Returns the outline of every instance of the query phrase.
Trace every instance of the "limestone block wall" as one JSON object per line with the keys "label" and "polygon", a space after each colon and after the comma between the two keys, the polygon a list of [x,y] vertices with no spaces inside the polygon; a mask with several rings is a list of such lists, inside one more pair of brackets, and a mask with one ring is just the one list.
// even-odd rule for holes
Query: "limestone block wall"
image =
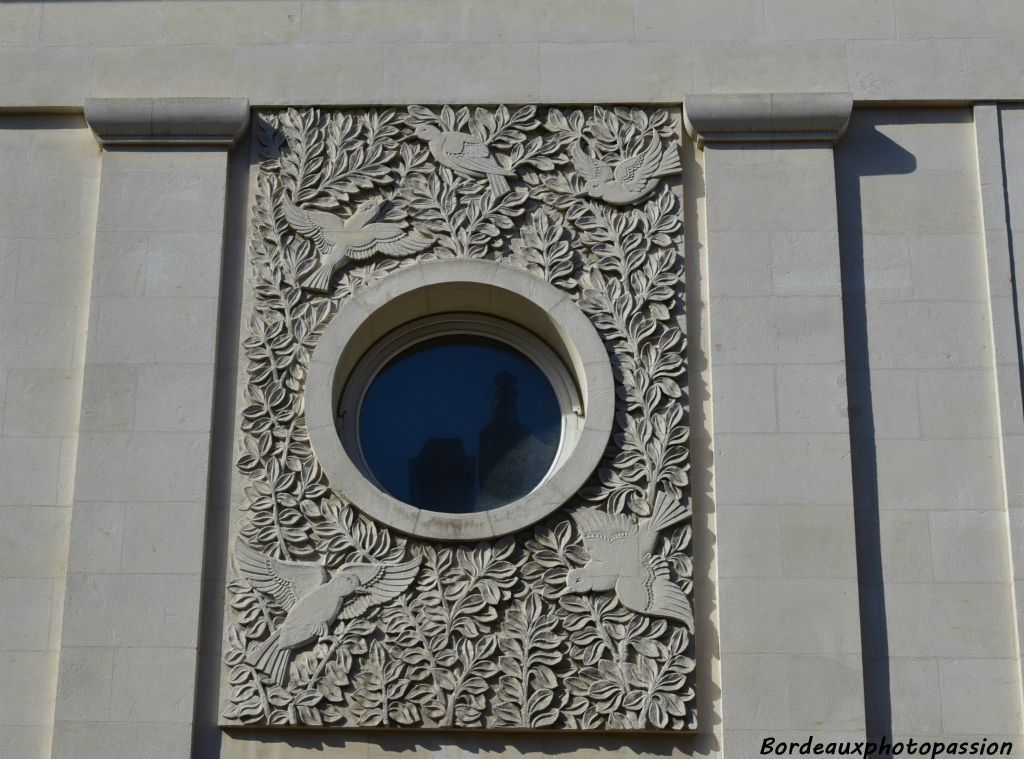
{"label": "limestone block wall", "polygon": [[67,107],[85,97],[221,96],[246,93],[255,104],[365,104],[407,102],[585,102],[616,101],[677,102],[688,93],[850,91],[857,100],[1024,98],[1023,53],[1017,0],[717,0],[350,0],[241,0],[121,2],[0,3],[0,107]]}
{"label": "limestone block wall", "polygon": [[1013,605],[988,278],[974,119],[969,109],[859,110],[837,152],[841,244],[843,253],[850,424],[858,527],[866,684],[891,695],[869,703],[868,721],[900,734],[1014,734],[1020,731],[1020,684],[1016,669],[1017,644],[1014,621],[1008,611]]}
{"label": "limestone block wall", "polygon": [[87,320],[100,153],[90,131],[79,116],[1,116],[0,125],[0,421],[0,684],[0,755],[32,757],[48,756],[56,685]]}

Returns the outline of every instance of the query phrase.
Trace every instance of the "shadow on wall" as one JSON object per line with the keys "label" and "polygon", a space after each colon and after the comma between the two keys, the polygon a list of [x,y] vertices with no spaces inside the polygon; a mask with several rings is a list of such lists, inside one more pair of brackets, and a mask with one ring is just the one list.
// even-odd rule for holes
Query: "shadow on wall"
{"label": "shadow on wall", "polygon": [[221,735],[217,726],[221,669],[221,648],[231,512],[231,490],[235,453],[233,432],[237,400],[236,381],[240,335],[246,242],[249,159],[251,147],[249,131],[229,157],[227,202],[225,208],[225,235],[216,361],[217,367],[211,436],[212,440],[203,563],[203,588],[199,627],[199,655],[196,677],[196,696],[192,742],[192,757],[214,759],[220,755]]}
{"label": "shadow on wall", "polygon": [[[698,734],[666,738],[651,736],[649,747],[645,739],[633,741],[632,746],[636,755],[671,753],[696,757],[717,755],[724,749],[718,739],[721,733],[720,640],[718,627],[716,558],[717,552],[713,472],[713,447],[709,421],[705,414],[710,405],[708,361],[704,331],[707,327],[703,283],[707,273],[699,230],[705,195],[703,168],[699,162],[695,144],[684,136],[682,141],[685,290],[687,385],[690,468],[690,494],[693,510],[692,523],[695,630],[697,681]],[[619,741],[614,736],[607,739],[609,748]],[[618,756],[628,756],[620,747]]]}
{"label": "shadow on wall", "polygon": [[282,759],[293,756],[288,749],[301,751],[297,756],[322,757],[366,756],[371,746],[370,756],[436,756],[448,759],[466,759],[470,757],[583,756],[636,757],[709,756],[712,736],[602,733],[598,734],[570,734],[536,731],[455,731],[439,732],[434,730],[370,731],[280,731],[231,729],[225,731],[229,741],[248,745],[242,753],[226,752],[230,755],[267,759]]}
{"label": "shadow on wall", "polygon": [[844,326],[845,333],[849,419],[852,451],[851,464],[853,478],[866,727],[868,742],[892,737],[892,712],[888,638],[878,502],[877,457],[869,355],[864,250],[864,235],[861,198],[862,178],[872,176],[907,174],[914,172],[917,166],[916,157],[876,129],[875,125],[900,123],[900,111],[859,113],[855,109],[848,134],[836,150],[836,165]]}

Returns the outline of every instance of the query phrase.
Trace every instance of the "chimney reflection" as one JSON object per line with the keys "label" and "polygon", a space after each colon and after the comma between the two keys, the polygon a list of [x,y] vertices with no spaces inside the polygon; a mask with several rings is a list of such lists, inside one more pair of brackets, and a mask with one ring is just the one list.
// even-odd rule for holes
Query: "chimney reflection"
{"label": "chimney reflection", "polygon": [[[524,495],[543,478],[552,459],[552,446],[541,441],[519,417],[517,384],[520,378],[506,369],[494,375],[494,397],[490,419],[477,436],[468,446],[463,437],[429,437],[415,456],[409,459],[408,466],[411,502],[420,508],[447,513],[462,513],[482,511],[511,502]],[[471,443],[478,443],[474,451]],[[478,459],[470,453],[478,452]]]}
{"label": "chimney reflection", "polygon": [[490,508],[500,503],[506,503],[525,494],[542,476],[550,459],[548,446],[541,442],[519,419],[516,384],[519,379],[506,369],[495,376],[495,395],[492,417],[479,436],[479,494],[477,510]]}

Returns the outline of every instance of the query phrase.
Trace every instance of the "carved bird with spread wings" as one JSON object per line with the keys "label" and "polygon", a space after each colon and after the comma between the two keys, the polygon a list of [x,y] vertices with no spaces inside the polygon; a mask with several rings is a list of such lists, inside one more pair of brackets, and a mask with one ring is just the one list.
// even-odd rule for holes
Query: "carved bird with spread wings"
{"label": "carved bird with spread wings", "polygon": [[414,131],[418,137],[427,141],[430,152],[438,163],[451,169],[457,173],[474,178],[486,177],[495,196],[500,197],[508,193],[510,188],[505,177],[515,176],[515,172],[505,167],[492,155],[489,147],[481,138],[453,131],[443,131],[432,124],[417,124]]}
{"label": "carved bird with spread wings", "polygon": [[373,199],[360,204],[352,215],[346,221],[331,213],[299,208],[285,195],[283,205],[285,218],[298,234],[311,240],[316,250],[323,258],[321,265],[305,278],[301,285],[306,289],[318,292],[328,292],[334,271],[348,260],[362,261],[378,253],[397,258],[406,257],[424,249],[433,243],[433,239],[414,231],[407,230],[401,222],[375,222],[385,203],[380,199]]}
{"label": "carved bird with spread wings", "polygon": [[619,161],[613,167],[604,161],[593,157],[583,148],[582,141],[577,141],[573,150],[573,162],[576,170],[585,180],[585,194],[596,199],[602,199],[613,205],[629,205],[643,199],[655,189],[660,177],[681,172],[681,163],[676,149],[663,150],[658,135],[654,134],[647,148],[636,155]]}
{"label": "carved bird with spread wings", "polygon": [[568,571],[565,593],[600,592],[614,590],[619,602],[628,609],[647,615],[665,617],[679,621],[692,631],[694,622],[691,604],[682,588],[672,579],[667,560],[653,552],[660,531],[680,521],[687,515],[681,503],[664,495],[659,501],[652,517],[636,521],[624,514],[611,514],[597,508],[582,508],[572,515],[582,535],[584,546],[591,558],[585,566]]}
{"label": "carved bird with spread wings", "polygon": [[250,664],[271,676],[276,683],[284,685],[291,651],[327,635],[335,619],[353,619],[371,607],[395,598],[407,589],[419,572],[419,559],[399,564],[353,563],[342,565],[334,576],[330,577],[323,566],[314,562],[303,562],[275,559],[237,540],[234,553],[236,568],[257,590],[271,595],[287,614],[283,622],[247,659]]}

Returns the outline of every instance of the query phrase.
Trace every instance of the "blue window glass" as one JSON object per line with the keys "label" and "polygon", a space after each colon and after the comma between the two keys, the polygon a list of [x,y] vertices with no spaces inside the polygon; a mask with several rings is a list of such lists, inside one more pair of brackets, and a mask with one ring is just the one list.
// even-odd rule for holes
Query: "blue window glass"
{"label": "blue window glass", "polygon": [[397,499],[420,508],[449,513],[476,512],[498,507],[526,495],[545,477],[557,453],[561,434],[561,412],[555,392],[545,374],[527,357],[503,342],[487,338],[461,335],[434,338],[415,344],[388,362],[370,382],[360,406],[358,434],[364,460],[377,484]]}

